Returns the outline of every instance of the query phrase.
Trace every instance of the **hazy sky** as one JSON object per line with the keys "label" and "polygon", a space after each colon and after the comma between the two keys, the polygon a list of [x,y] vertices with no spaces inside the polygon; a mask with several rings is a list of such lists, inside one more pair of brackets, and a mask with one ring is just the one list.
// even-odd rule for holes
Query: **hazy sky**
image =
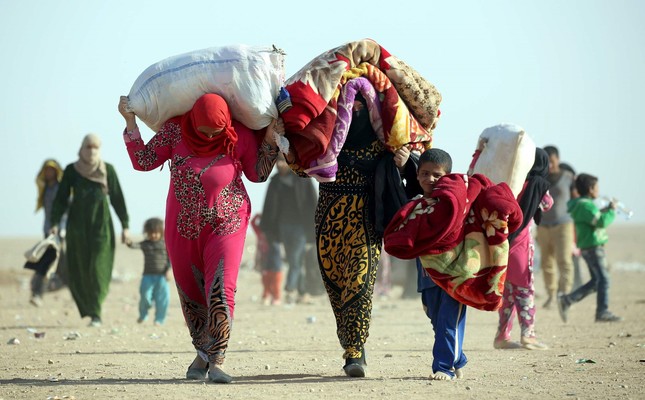
{"label": "hazy sky", "polygon": [[[44,214],[35,212],[36,196],[35,176],[45,158],[54,157],[64,166],[76,160],[83,135],[93,131],[103,138],[102,157],[115,166],[124,190],[133,233],[140,234],[144,220],[152,216],[163,216],[169,180],[168,169],[144,173],[133,171],[121,137],[124,122],[117,110],[118,96],[128,93],[136,78],[147,66],[167,57],[207,47],[232,44],[275,45],[286,51],[287,78],[320,53],[344,43],[369,37],[416,69],[443,93],[442,117],[434,137],[434,144],[452,154],[455,172],[465,172],[482,129],[505,121],[522,126],[539,146],[554,144],[560,148],[562,160],[571,163],[577,171],[598,175],[602,193],[620,198],[636,212],[630,223],[645,223],[644,185],[636,178],[644,166],[645,132],[642,121],[645,87],[645,1],[450,1],[438,2],[374,1],[363,3],[332,0],[316,2],[286,0],[279,2],[257,1],[66,1],[0,0],[0,74],[2,85],[0,129],[4,153],[0,160],[4,196],[0,196],[0,236],[39,236]],[[247,184],[255,213],[261,209],[267,184]],[[147,140],[154,134],[141,123],[143,137]]]}

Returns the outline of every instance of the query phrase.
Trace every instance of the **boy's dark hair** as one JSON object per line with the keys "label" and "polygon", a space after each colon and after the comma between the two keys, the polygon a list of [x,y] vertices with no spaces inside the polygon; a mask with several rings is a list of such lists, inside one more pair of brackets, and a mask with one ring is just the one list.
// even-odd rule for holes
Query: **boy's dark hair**
{"label": "boy's dark hair", "polygon": [[439,165],[443,168],[446,173],[451,173],[452,167],[452,160],[450,155],[446,151],[436,148],[431,148],[422,153],[419,159],[419,166],[425,163],[430,162]]}
{"label": "boy's dark hair", "polygon": [[575,186],[580,196],[587,196],[594,185],[598,182],[598,178],[594,176],[584,173],[580,173],[577,177],[575,181]]}
{"label": "boy's dark hair", "polygon": [[147,220],[146,220],[144,224],[144,233],[149,234],[157,232],[161,233],[163,236],[164,230],[164,225],[163,221],[159,218],[151,218]]}
{"label": "boy's dark hair", "polygon": [[558,148],[552,145],[548,145],[543,148],[544,150],[548,155],[550,157],[553,155],[557,156],[559,159],[559,153]]}

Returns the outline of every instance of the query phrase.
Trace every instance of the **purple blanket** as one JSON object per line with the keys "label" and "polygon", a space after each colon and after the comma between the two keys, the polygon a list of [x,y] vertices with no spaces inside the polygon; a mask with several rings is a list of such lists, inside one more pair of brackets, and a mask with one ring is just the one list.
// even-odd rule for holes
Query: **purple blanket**
{"label": "purple blanket", "polygon": [[357,77],[348,81],[342,88],[337,105],[337,116],[336,121],[331,139],[326,151],[321,157],[311,163],[310,167],[304,172],[313,177],[319,182],[331,182],[335,181],[338,168],[337,157],[341,150],[346,140],[352,117],[355,97],[358,92],[362,94],[366,101],[371,124],[379,139],[384,143],[384,137],[381,114],[381,104],[377,94],[374,88],[368,79],[361,77]]}

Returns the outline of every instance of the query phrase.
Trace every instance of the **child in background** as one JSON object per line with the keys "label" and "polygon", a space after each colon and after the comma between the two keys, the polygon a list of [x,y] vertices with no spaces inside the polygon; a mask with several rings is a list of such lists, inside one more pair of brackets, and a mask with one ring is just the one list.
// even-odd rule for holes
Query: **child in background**
{"label": "child in background", "polygon": [[[36,177],[36,182],[38,189],[36,212],[42,208],[44,212],[44,220],[43,229],[44,237],[48,237],[51,226],[50,217],[54,199],[56,195],[63,174],[63,170],[58,162],[53,159],[46,159]],[[38,271],[34,273],[31,282],[31,296],[30,303],[38,308],[44,304],[42,299],[46,286],[47,271]],[[64,269],[62,264],[64,259],[64,235],[66,216],[64,216],[61,222],[61,227],[57,239],[59,243],[60,250],[58,259],[61,264],[60,271]]]}
{"label": "child in background", "polygon": [[611,203],[600,211],[594,202],[599,194],[598,177],[582,173],[575,179],[575,185],[580,197],[572,199],[566,204],[569,212],[574,221],[577,247],[581,249],[581,254],[588,266],[591,278],[587,283],[570,293],[558,296],[558,306],[561,318],[566,323],[568,319],[568,311],[571,305],[581,300],[593,292],[597,292],[597,301],[595,322],[614,322],[623,320],[608,310],[609,280],[609,273],[607,266],[604,245],[608,240],[606,229],[615,219],[615,202]]}
{"label": "child in background", "polygon": [[[466,322],[466,306],[454,299],[441,288],[434,283],[417,257],[418,281],[418,290],[421,294],[421,298],[424,310],[427,316],[431,321],[435,335],[431,380],[450,380],[463,377],[462,368],[466,365],[467,360],[462,348]],[[423,191],[423,196],[430,198],[435,184],[439,178],[452,172],[452,160],[448,152],[435,148],[425,151],[420,157],[417,178]]]}
{"label": "child in background", "polygon": [[269,244],[266,236],[260,226],[262,215],[257,213],[251,220],[251,225],[256,236],[256,246],[255,263],[254,268],[261,273],[262,283],[263,287],[262,300],[263,305],[280,305],[282,294],[281,290],[283,277],[283,273],[280,269],[281,265],[277,268],[269,268],[273,266],[269,261]]}
{"label": "child in background", "polygon": [[153,301],[155,306],[155,315],[154,324],[159,325],[163,324],[165,320],[169,303],[169,295],[168,274],[170,270],[170,264],[166,249],[164,238],[164,224],[162,220],[158,218],[149,218],[144,225],[144,232],[146,236],[145,240],[139,243],[134,243],[130,240],[127,244],[129,248],[142,250],[144,254],[144,271],[140,286],[139,317],[137,321],[139,323],[146,321],[148,317],[148,312],[152,306]]}

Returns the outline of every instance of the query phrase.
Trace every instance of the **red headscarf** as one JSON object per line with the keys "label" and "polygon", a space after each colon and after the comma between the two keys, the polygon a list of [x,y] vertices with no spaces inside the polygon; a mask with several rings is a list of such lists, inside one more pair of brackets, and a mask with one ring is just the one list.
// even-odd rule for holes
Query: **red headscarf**
{"label": "red headscarf", "polygon": [[[205,94],[196,101],[191,110],[184,115],[181,122],[182,130],[182,138],[189,149],[196,155],[200,157],[213,156],[223,154],[233,155],[234,148],[238,138],[237,134],[232,126],[232,120],[227,103],[222,97],[216,94]],[[218,130],[222,129],[221,133],[210,137],[197,129],[200,127],[207,127]]]}

